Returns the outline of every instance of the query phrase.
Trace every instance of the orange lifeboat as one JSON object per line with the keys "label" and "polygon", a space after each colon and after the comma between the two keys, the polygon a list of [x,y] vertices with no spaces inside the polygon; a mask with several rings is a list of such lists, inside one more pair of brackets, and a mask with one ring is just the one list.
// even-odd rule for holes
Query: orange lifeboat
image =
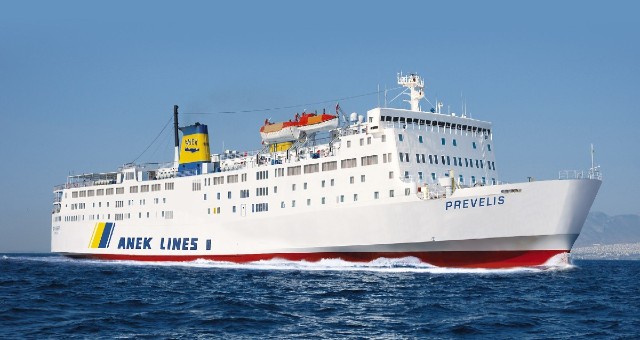
{"label": "orange lifeboat", "polygon": [[300,121],[299,129],[304,132],[308,134],[321,131],[326,131],[337,128],[338,124],[338,117],[334,115],[326,114],[322,114],[318,115],[314,114],[303,114]]}
{"label": "orange lifeboat", "polygon": [[269,144],[294,141],[299,138],[302,132],[309,134],[321,131],[326,131],[334,129],[338,126],[338,119],[336,115],[324,114],[304,113],[300,116],[296,114],[294,121],[271,123],[267,118],[264,125],[260,128],[260,132],[263,142]]}

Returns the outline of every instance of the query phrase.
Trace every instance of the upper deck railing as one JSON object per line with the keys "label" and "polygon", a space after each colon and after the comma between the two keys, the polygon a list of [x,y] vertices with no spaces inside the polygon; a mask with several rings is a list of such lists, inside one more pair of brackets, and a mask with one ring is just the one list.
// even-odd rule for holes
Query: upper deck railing
{"label": "upper deck railing", "polygon": [[559,171],[559,180],[584,179],[593,179],[602,180],[602,174],[599,169],[599,167],[595,167],[586,172],[582,170],[565,170]]}

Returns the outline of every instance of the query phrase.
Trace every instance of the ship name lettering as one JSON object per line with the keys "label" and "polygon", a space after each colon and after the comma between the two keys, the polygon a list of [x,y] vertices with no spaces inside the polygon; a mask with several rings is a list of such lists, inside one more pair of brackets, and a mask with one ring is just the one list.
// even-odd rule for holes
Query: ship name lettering
{"label": "ship name lettering", "polygon": [[118,249],[151,249],[151,243],[152,237],[120,237],[118,244]]}
{"label": "ship name lettering", "polygon": [[485,197],[466,199],[447,201],[445,203],[445,210],[453,209],[451,210],[472,208],[481,207],[487,207],[497,205],[503,205],[505,202],[505,196],[488,196],[490,197]]}
{"label": "ship name lettering", "polygon": [[186,237],[180,238],[166,238],[162,237],[160,243],[160,250],[184,250],[182,251],[190,250],[197,250],[197,246],[198,238],[190,238]]}

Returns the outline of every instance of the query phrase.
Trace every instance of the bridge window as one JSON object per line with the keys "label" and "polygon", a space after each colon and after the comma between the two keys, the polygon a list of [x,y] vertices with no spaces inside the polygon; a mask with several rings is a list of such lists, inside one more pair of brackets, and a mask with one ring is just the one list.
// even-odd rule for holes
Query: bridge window
{"label": "bridge window", "polygon": [[446,144],[446,139],[445,138],[441,138],[441,144],[444,145]]}

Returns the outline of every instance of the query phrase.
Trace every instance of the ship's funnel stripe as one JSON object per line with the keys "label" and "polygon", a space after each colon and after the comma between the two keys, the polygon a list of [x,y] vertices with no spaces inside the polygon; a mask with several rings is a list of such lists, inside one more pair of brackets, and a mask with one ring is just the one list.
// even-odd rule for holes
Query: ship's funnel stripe
{"label": "ship's funnel stripe", "polygon": [[114,227],[114,223],[110,222],[99,222],[95,224],[94,230],[90,244],[90,248],[108,248],[113,232]]}

